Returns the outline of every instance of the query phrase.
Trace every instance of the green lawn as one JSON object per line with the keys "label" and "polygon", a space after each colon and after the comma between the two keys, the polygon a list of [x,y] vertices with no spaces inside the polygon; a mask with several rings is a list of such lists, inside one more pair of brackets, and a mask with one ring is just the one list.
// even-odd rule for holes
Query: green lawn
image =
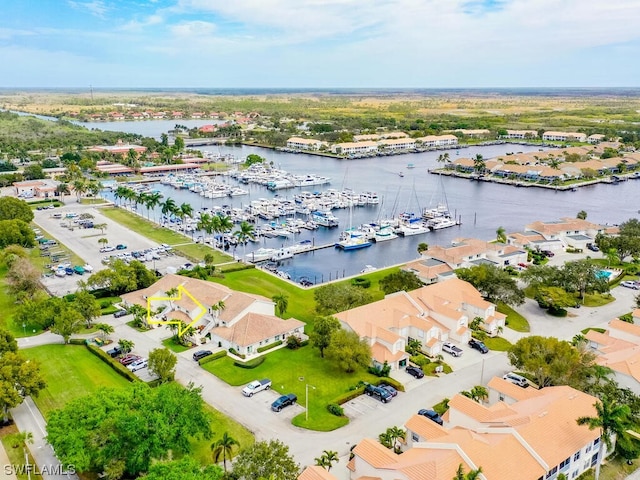
{"label": "green lawn", "polygon": [[190,349],[194,347],[188,347],[181,344],[175,342],[173,336],[162,341],[162,345],[176,353],[180,353]]}
{"label": "green lawn", "polygon": [[130,383],[118,374],[96,356],[89,352],[84,345],[47,345],[21,350],[21,352],[27,359],[36,360],[40,363],[42,375],[48,385],[34,400],[34,401],[46,419],[51,411],[62,407],[68,402],[74,399],[93,392],[101,387],[127,387]]}
{"label": "green lawn", "polygon": [[508,327],[515,331],[522,332],[530,332],[530,327],[528,321],[521,315],[512,308],[504,303],[500,302],[497,306],[497,311],[506,315],[507,315],[507,319]]}
{"label": "green lawn", "polygon": [[240,386],[258,378],[271,378],[273,390],[283,394],[294,393],[298,396],[298,402],[304,406],[306,385],[311,385],[316,388],[309,387],[309,421],[306,423],[304,413],[294,419],[294,424],[311,430],[330,431],[345,425],[348,421],[345,417],[337,417],[329,413],[326,407],[339,395],[347,392],[357,385],[359,381],[376,382],[378,378],[364,371],[348,374],[341,370],[327,359],[322,359],[317,349],[307,346],[297,350],[281,349],[267,355],[265,361],[259,366],[253,369],[245,369],[234,366],[232,358],[226,357],[204,364],[203,368],[212,373],[231,385]]}
{"label": "green lawn", "polygon": [[[638,462],[636,461],[631,465],[627,465],[624,459],[617,457],[609,460],[602,466],[600,474],[600,480],[624,480],[633,472],[638,468]],[[593,468],[578,477],[578,480],[593,480],[595,477]]]}
{"label": "green lawn", "polygon": [[137,215],[120,208],[104,208],[100,210],[105,216],[142,235],[150,239],[159,243],[165,243],[173,246],[174,250],[183,254],[193,260],[201,261],[206,253],[214,255],[214,264],[222,263],[233,261],[233,258],[225,254],[206,245],[198,244],[193,243],[192,239],[181,234],[160,226]]}
{"label": "green lawn", "polygon": [[211,427],[213,434],[212,438],[204,440],[191,440],[192,454],[190,455],[204,465],[212,463],[211,448],[211,444],[215,442],[222,437],[225,432],[226,432],[239,443],[238,449],[233,451],[233,457],[241,450],[251,446],[255,441],[253,434],[245,427],[211,407],[206,405],[206,409],[211,419]]}
{"label": "green lawn", "polygon": [[[19,467],[25,465],[25,456],[22,448],[20,447],[14,448],[14,444],[11,440],[11,435],[20,433],[14,423],[8,426],[0,428],[0,438],[9,458],[9,464]],[[42,479],[41,474],[33,472],[30,476],[25,469],[25,473],[17,473],[18,480],[38,479]],[[28,454],[29,464],[34,465],[35,463],[30,451]]]}
{"label": "green lawn", "polygon": [[491,350],[498,351],[508,351],[512,345],[509,341],[501,337],[486,337],[483,341],[487,347]]}
{"label": "green lawn", "polygon": [[21,337],[37,335],[42,332],[40,327],[34,324],[27,324],[23,327],[22,325],[16,325],[13,320],[14,311],[16,307],[15,299],[7,291],[5,280],[7,272],[7,267],[0,267],[0,311],[4,313],[0,317],[0,326],[7,330],[15,337]]}
{"label": "green lawn", "polygon": [[80,200],[80,204],[87,205],[93,205],[109,203],[109,201],[102,198],[81,198]]}

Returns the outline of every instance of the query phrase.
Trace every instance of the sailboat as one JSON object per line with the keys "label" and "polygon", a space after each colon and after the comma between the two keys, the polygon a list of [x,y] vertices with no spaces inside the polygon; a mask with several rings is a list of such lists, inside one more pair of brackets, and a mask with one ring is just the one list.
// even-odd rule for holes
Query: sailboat
{"label": "sailboat", "polygon": [[[429,207],[424,209],[422,216],[426,221],[426,224],[430,229],[435,230],[446,228],[458,225],[460,222],[453,218],[450,212],[442,180],[440,176],[439,186],[436,194],[439,194],[438,202],[435,207]],[[431,204],[433,205],[433,196]]]}
{"label": "sailboat", "polygon": [[349,225],[349,229],[341,233],[340,240],[335,245],[335,247],[346,251],[360,249],[372,246],[372,243],[364,233],[352,227],[353,201],[351,201],[350,204]]}

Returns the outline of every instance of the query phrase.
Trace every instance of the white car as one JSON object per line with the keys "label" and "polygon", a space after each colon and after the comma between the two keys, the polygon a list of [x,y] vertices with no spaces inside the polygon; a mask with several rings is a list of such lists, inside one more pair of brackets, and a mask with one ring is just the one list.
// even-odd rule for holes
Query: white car
{"label": "white car", "polygon": [[113,246],[111,246],[107,245],[107,246],[101,248],[100,251],[102,253],[111,252],[116,250],[117,249]]}
{"label": "white car", "polygon": [[143,369],[148,367],[148,363],[147,359],[142,358],[128,365],[127,364],[127,368],[133,372]]}
{"label": "white car", "polygon": [[86,272],[92,272],[94,270],[92,266],[89,264],[84,264],[84,266],[83,267]]}
{"label": "white car", "polygon": [[447,342],[445,344],[444,342],[442,349],[443,351],[448,353],[455,357],[459,357],[463,354],[463,350],[460,348],[451,343]]}
{"label": "white car", "polygon": [[639,282],[631,281],[622,281],[620,285],[624,287],[631,288],[631,289],[640,290],[640,284]]}

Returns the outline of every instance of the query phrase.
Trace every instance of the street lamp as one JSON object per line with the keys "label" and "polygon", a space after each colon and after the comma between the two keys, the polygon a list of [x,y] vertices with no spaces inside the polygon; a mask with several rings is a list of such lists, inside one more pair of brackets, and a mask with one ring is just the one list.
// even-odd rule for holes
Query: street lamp
{"label": "street lamp", "polygon": [[25,337],[26,335],[26,324],[24,321],[22,325],[23,327]]}
{"label": "street lamp", "polygon": [[316,388],[315,386],[308,384],[306,384],[305,393],[305,402],[306,416],[305,421],[308,422],[309,411],[308,402],[309,395],[308,392],[309,387],[310,387],[315,390]]}

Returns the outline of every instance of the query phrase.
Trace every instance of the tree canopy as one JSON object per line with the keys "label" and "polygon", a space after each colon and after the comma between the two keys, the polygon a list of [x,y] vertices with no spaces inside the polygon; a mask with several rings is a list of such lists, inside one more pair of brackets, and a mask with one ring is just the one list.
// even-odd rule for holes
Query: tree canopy
{"label": "tree canopy", "polygon": [[88,286],[94,288],[105,288],[114,294],[120,294],[129,292],[148,287],[157,280],[154,272],[148,269],[140,262],[136,260],[132,261],[128,264],[122,260],[118,259],[110,263],[109,268],[102,270],[91,275],[87,281]]}
{"label": "tree canopy", "polygon": [[354,286],[346,284],[329,284],[317,288],[314,293],[314,297],[316,302],[316,310],[321,314],[330,314],[354,308],[371,302],[373,297],[367,290]]}
{"label": "tree canopy", "polygon": [[241,452],[235,459],[232,472],[234,477],[240,480],[252,480],[260,478],[275,478],[279,480],[296,480],[300,471],[300,467],[289,453],[289,447],[279,440],[271,440],[258,442]]}
{"label": "tree canopy", "polygon": [[173,380],[177,361],[177,357],[167,348],[158,348],[151,351],[148,358],[148,367],[150,372],[156,375],[159,379],[161,384],[168,381]]}
{"label": "tree canopy", "polygon": [[335,317],[329,316],[324,317],[316,317],[313,324],[314,326],[313,330],[310,335],[310,340],[311,344],[320,350],[321,357],[324,357],[324,351],[330,344],[332,334],[341,328],[340,322]]}
{"label": "tree canopy", "polygon": [[203,467],[192,457],[186,456],[181,459],[167,462],[160,462],[156,463],[150,467],[148,473],[144,476],[144,480],[223,480],[223,471],[218,465],[210,465]]}
{"label": "tree canopy", "polygon": [[200,394],[201,390],[190,385],[186,388],[176,384],[166,384],[153,389],[142,383],[134,383],[129,389],[101,389],[94,393],[71,401],[64,408],[52,412],[47,425],[47,439],[64,465],[74,465],[79,472],[95,472],[110,471],[112,478],[119,478],[124,475],[136,476],[149,470],[153,461],[166,459],[170,451],[176,454],[185,454],[191,451],[190,439],[194,437],[211,437],[210,422]]}
{"label": "tree canopy", "polygon": [[27,203],[23,200],[8,196],[0,197],[0,220],[21,220],[27,224],[33,220],[34,216],[33,212]]}
{"label": "tree canopy", "polygon": [[504,270],[493,265],[487,264],[482,264],[468,268],[463,268],[456,270],[457,277],[472,284],[480,293],[483,297],[495,303],[502,302],[508,305],[521,305],[524,301],[524,294],[510,274]]}
{"label": "tree canopy", "polygon": [[530,336],[519,339],[508,351],[508,357],[512,365],[517,369],[531,375],[540,388],[555,385],[568,385],[581,390],[589,383],[595,364],[595,356],[592,352],[576,348],[571,343],[552,337]]}
{"label": "tree canopy", "polygon": [[388,275],[382,278],[379,282],[380,288],[386,295],[400,291],[409,291],[414,290],[423,286],[423,283],[414,273],[404,270],[399,271]]}
{"label": "tree canopy", "polygon": [[359,367],[366,368],[371,364],[372,355],[370,346],[365,340],[361,340],[356,332],[339,329],[332,332],[329,345],[326,350],[326,356],[330,359],[346,372],[349,373],[355,372]]}

